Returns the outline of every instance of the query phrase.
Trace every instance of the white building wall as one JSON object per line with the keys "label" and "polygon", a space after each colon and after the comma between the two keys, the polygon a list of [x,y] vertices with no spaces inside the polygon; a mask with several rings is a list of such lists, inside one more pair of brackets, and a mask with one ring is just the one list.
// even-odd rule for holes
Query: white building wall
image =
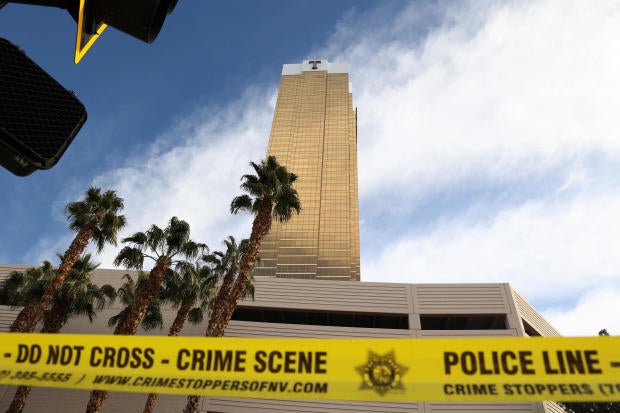
{"label": "white building wall", "polygon": [[[266,308],[287,310],[341,311],[361,313],[407,315],[409,322],[409,329],[364,328],[232,321],[225,335],[235,337],[409,337],[523,336],[523,318],[543,335],[555,335],[559,334],[535,309],[507,284],[403,284],[260,278],[256,282],[256,300],[242,303],[245,308]],[[340,402],[251,399],[202,398],[202,410],[211,413],[265,413],[269,412],[344,413],[402,413],[409,412],[432,413],[483,412],[540,413],[544,412],[557,413],[563,411],[554,403],[492,403],[478,404],[367,402]],[[420,315],[465,315],[506,314],[507,328],[502,330],[421,330]],[[30,396],[24,412],[57,412],[60,405],[63,412],[83,412],[88,398],[87,391],[34,388]],[[122,309],[118,303],[101,313],[92,325],[85,319],[71,320],[62,332],[70,333],[111,334],[112,329],[107,326],[107,319]],[[111,393],[104,408],[105,412],[140,412],[147,395],[126,393]],[[186,398],[181,396],[160,396],[156,411],[163,412],[182,411]],[[119,286],[126,271],[105,269],[96,271],[94,278],[97,283]],[[18,311],[0,305],[0,331],[6,331]],[[12,398],[14,389],[7,386],[0,386],[0,411],[5,411]],[[182,335],[199,336],[204,334],[206,325],[192,326],[187,324]],[[0,265],[0,281],[14,270],[25,270],[28,266]],[[168,327],[174,316],[174,311],[166,309],[165,314]],[[153,331],[147,334],[166,335],[165,330]]]}

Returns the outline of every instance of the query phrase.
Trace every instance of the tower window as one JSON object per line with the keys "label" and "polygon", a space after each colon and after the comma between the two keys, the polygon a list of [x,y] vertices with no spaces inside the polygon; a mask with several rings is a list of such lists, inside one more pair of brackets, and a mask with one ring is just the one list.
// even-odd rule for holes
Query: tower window
{"label": "tower window", "polygon": [[506,317],[505,314],[486,314],[484,315],[420,315],[421,323],[422,330],[484,330],[507,329]]}
{"label": "tower window", "polygon": [[408,316],[404,314],[386,314],[320,311],[306,311],[263,308],[238,307],[232,316],[232,320],[242,321],[275,323],[331,326],[365,328],[402,329],[409,329]]}

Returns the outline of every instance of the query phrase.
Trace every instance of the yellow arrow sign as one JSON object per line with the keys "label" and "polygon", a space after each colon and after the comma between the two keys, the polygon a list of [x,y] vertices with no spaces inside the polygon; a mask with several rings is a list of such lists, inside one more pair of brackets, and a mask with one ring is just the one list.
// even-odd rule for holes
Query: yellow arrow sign
{"label": "yellow arrow sign", "polygon": [[74,59],[75,64],[78,64],[83,57],[105,29],[107,25],[101,22],[98,23],[94,34],[88,33],[84,30],[86,24],[85,17],[85,0],[80,0],[76,39]]}

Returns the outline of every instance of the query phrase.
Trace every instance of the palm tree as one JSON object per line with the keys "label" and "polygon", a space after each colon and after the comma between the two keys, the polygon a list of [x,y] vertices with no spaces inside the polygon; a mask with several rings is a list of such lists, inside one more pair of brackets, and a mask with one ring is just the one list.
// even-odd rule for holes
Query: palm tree
{"label": "palm tree", "polygon": [[[144,272],[140,271],[137,277],[137,282],[128,274],[123,275],[124,282],[116,291],[116,296],[125,307],[117,314],[110,317],[108,323],[108,327],[115,327],[122,319],[128,315],[132,306],[138,291],[144,284],[148,278],[148,274]],[[161,302],[160,297],[156,297],[149,305],[141,321],[140,326],[147,331],[157,328],[162,329],[164,324],[161,308]]]}
{"label": "palm tree", "polygon": [[44,313],[43,333],[58,333],[70,318],[78,316],[87,316],[90,322],[94,320],[97,312],[114,302],[116,295],[115,289],[109,284],[98,286],[92,282],[91,276],[99,264],[91,262],[91,254],[85,254],[77,260],[54,298],[52,308]]}
{"label": "palm tree", "polygon": [[[178,266],[178,271],[169,271],[164,280],[164,287],[161,295],[163,300],[178,309],[175,318],[169,330],[168,336],[178,336],[186,321],[195,324],[199,323],[203,320],[205,311],[209,310],[214,289],[218,281],[217,273],[207,266],[202,265],[198,263],[184,262]],[[144,413],[152,412],[156,403],[158,395],[152,392],[148,397],[144,409]]]}
{"label": "palm tree", "polygon": [[[280,222],[287,222],[292,216],[294,210],[299,215],[301,207],[297,191],[291,186],[297,179],[296,175],[287,171],[286,167],[279,164],[274,156],[270,156],[259,164],[252,162],[250,164],[256,173],[256,175],[247,174],[242,176],[241,189],[248,193],[236,197],[232,200],[230,208],[232,214],[236,214],[241,211],[248,211],[254,213],[254,219],[251,233],[246,252],[242,256],[238,275],[235,281],[231,292],[227,299],[221,303],[217,303],[213,313],[219,323],[217,330],[218,336],[222,335],[236,307],[238,300],[243,296],[263,238],[268,233],[273,218]],[[216,314],[221,312],[221,316]]]}
{"label": "palm tree", "polygon": [[[132,306],[139,291],[148,279],[148,274],[141,271],[138,274],[138,281],[136,282],[128,273],[123,276],[125,281],[117,291],[117,295],[121,301],[125,306],[123,310],[117,314],[109,318],[107,326],[112,327],[118,325],[121,321],[129,315]],[[161,308],[162,299],[161,291],[150,303],[139,325],[146,331],[157,328],[163,328],[163,316]],[[152,403],[154,407],[155,402]]]}
{"label": "palm tree", "polygon": [[[238,244],[232,235],[223,241],[227,251],[224,253],[217,251],[212,254],[204,256],[203,261],[213,264],[213,269],[223,277],[223,281],[215,301],[217,303],[222,303],[226,301],[230,295],[240,268],[241,259],[247,250],[249,239],[244,239]],[[223,330],[220,334],[220,326],[222,325],[221,312],[218,319],[214,311],[210,318],[206,334],[206,336],[222,336]],[[251,288],[249,294],[253,299],[254,295],[254,286],[250,279],[247,286]]]}
{"label": "palm tree", "polygon": [[[44,261],[43,266],[29,269],[24,272],[13,271],[7,279],[3,281],[0,287],[0,304],[13,306],[32,306],[40,300],[49,284],[55,275],[55,270],[49,261]],[[30,391],[30,387],[19,386],[7,412],[21,412],[24,406]]]}
{"label": "palm tree", "polygon": [[[115,300],[115,291],[113,287],[107,284],[100,287],[92,282],[91,275],[99,265],[91,261],[91,254],[85,254],[79,258],[71,269],[66,279],[54,296],[51,309],[44,313],[43,333],[58,333],[70,318],[86,315],[91,323],[95,319],[96,313]],[[19,386],[17,389],[8,411],[13,412],[22,412],[25,402],[31,390],[31,386]],[[44,290],[36,284],[24,285],[24,289],[33,288],[26,296],[41,298]],[[52,277],[46,277],[48,285]]]}
{"label": "palm tree", "polygon": [[10,327],[10,332],[32,332],[41,318],[45,309],[51,304],[56,292],[61,286],[70,270],[87,246],[91,239],[95,241],[98,253],[102,250],[107,243],[117,244],[117,232],[124,227],[126,223],[125,217],[118,214],[123,208],[123,200],[116,195],[115,191],[109,190],[103,193],[97,187],[91,187],[86,191],[84,200],[67,204],[65,211],[70,222],[68,227],[77,234],[64,254],[54,279],[48,286],[40,300],[36,302],[29,302],[21,311]]}
{"label": "palm tree", "polygon": [[[272,217],[281,222],[287,222],[292,216],[294,210],[299,215],[301,207],[297,192],[292,186],[298,177],[294,174],[287,171],[286,167],[279,164],[274,156],[270,156],[258,164],[250,161],[250,165],[257,175],[247,174],[242,176],[241,189],[248,193],[236,197],[232,200],[230,208],[232,214],[236,214],[241,211],[249,211],[255,214],[251,233],[246,252],[242,254],[238,275],[232,282],[232,286],[227,296],[220,299],[219,295],[211,316],[213,322],[212,331],[214,336],[222,336],[234,312],[238,301],[245,293],[258,253],[262,240],[271,227]],[[189,413],[197,412],[199,398],[195,396],[189,396],[184,412]],[[223,284],[227,283],[226,278]]]}
{"label": "palm tree", "polygon": [[[115,328],[114,335],[134,335],[151,301],[157,296],[166,272],[184,259],[195,259],[207,245],[195,242],[190,239],[190,227],[188,223],[173,216],[164,230],[153,224],[146,232],[139,232],[123,240],[124,243],[131,243],[119,252],[114,262],[117,266],[122,264],[129,269],[142,270],[145,258],[153,260],[155,264],[144,284],[138,291],[131,307],[126,316],[121,318]],[[98,412],[103,405],[108,392],[93,390],[87,405],[87,412]]]}
{"label": "palm tree", "polygon": [[[216,299],[210,304],[212,309],[219,302],[225,301],[230,294],[239,270],[242,257],[247,249],[249,239],[244,239],[238,244],[233,236],[229,236],[224,242],[226,249],[225,253],[218,251],[203,256],[202,260],[210,265],[211,271],[217,274],[218,278],[223,278],[223,282],[219,289]],[[205,336],[209,337],[218,336],[217,326],[219,326],[218,320],[214,319],[214,313],[212,312]],[[188,395],[185,411],[196,411],[199,402],[200,396],[196,395]],[[249,298],[254,299],[254,295],[255,289],[252,276],[250,276],[243,298]]]}
{"label": "palm tree", "polygon": [[198,263],[184,262],[178,267],[178,271],[170,272],[165,281],[165,285],[162,295],[164,301],[171,304],[177,311],[175,319],[169,330],[169,336],[177,336],[182,329],[186,320],[194,324],[200,323],[204,317],[204,313],[208,311],[211,305],[214,291],[219,279],[217,274],[209,267]]}
{"label": "palm tree", "polygon": [[21,307],[28,305],[32,305],[40,300],[51,279],[55,276],[55,271],[52,265],[49,261],[44,261],[41,267],[27,269],[26,271],[14,271],[4,280],[0,284],[0,304],[11,306],[12,308]]}

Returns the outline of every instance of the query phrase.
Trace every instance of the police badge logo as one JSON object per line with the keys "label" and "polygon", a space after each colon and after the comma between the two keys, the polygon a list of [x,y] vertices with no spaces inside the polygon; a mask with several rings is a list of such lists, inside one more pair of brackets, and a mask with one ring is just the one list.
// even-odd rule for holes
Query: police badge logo
{"label": "police badge logo", "polygon": [[382,356],[370,350],[366,364],[358,366],[356,370],[362,377],[363,380],[359,390],[369,389],[373,389],[381,396],[385,395],[388,391],[395,390],[405,390],[402,381],[402,376],[407,372],[408,368],[397,363],[395,359],[394,350]]}

